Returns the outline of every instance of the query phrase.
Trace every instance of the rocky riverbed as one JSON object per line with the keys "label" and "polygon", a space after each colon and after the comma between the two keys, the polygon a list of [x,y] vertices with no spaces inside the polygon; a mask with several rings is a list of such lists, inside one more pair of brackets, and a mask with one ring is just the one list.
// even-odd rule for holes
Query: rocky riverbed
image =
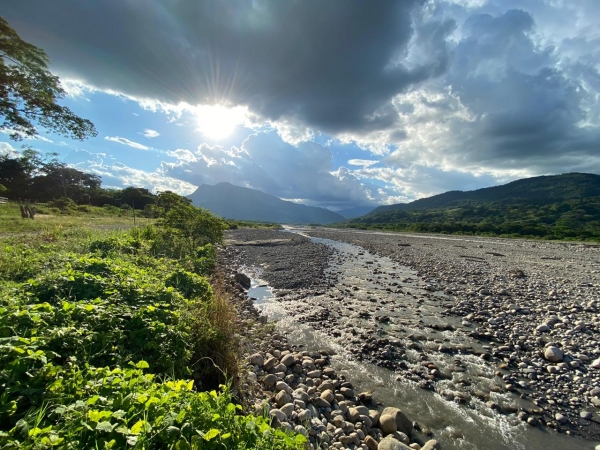
{"label": "rocky riverbed", "polygon": [[[599,374],[598,317],[597,302],[599,289],[600,253],[597,247],[495,239],[470,239],[321,230],[303,230],[316,238],[311,239],[297,234],[259,230],[238,230],[228,235],[232,240],[226,255],[229,264],[248,273],[256,272],[275,289],[275,294],[290,316],[327,336],[357,361],[389,370],[397,380],[405,380],[481,415],[502,414],[516,427],[519,422],[536,429],[551,427],[560,432],[598,440],[597,408],[600,404]],[[302,365],[303,358],[315,360],[316,354],[290,350],[297,364]],[[260,381],[262,367],[257,366],[254,371]]]}

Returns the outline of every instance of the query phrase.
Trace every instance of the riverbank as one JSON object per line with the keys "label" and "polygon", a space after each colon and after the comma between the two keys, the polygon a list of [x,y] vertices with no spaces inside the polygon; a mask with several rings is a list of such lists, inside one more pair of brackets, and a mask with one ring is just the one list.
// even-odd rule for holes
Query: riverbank
{"label": "riverbank", "polygon": [[229,276],[229,291],[236,300],[241,323],[242,341],[246,342],[247,372],[242,378],[239,391],[246,404],[258,411],[267,409],[275,425],[284,430],[292,430],[309,438],[312,448],[359,448],[375,450],[412,449],[432,450],[441,448],[436,440],[428,439],[417,422],[412,422],[399,408],[387,407],[375,401],[371,392],[357,392],[353,384],[331,366],[332,349],[304,350],[298,346],[290,345],[286,337],[268,327],[260,329],[265,321],[245,294],[252,281],[236,270],[251,262],[262,266],[262,276],[273,286],[278,288],[280,297],[287,295],[313,295],[329,285],[325,272],[328,258],[334,253],[322,246],[313,245],[306,237],[262,230],[239,230],[228,234],[229,246],[220,256],[220,270]]}
{"label": "riverbank", "polygon": [[[278,276],[282,271],[294,272],[294,259],[301,259],[301,246],[296,246],[287,267],[276,266],[279,270],[271,271],[268,257],[259,265],[262,279],[267,279],[289,315],[328,336],[358,361],[391,369],[397,378],[432,390],[467,411],[475,410],[480,416],[503,413],[509,426],[528,423],[536,427],[552,427],[563,433],[580,435],[595,441],[597,425],[594,406],[596,376],[591,364],[596,358],[592,342],[595,338],[595,313],[582,308],[583,314],[579,319],[564,298],[570,295],[586,297],[597,281],[583,281],[586,275],[595,276],[593,247],[565,249],[551,243],[549,248],[534,247],[534,257],[526,246],[512,253],[509,248],[523,245],[524,241],[494,240],[468,241],[440,238],[439,242],[432,242],[432,237],[329,231],[321,229],[310,234],[361,245],[365,249],[305,243],[304,247],[326,247],[320,251],[321,264],[329,252],[330,267],[322,271],[315,286],[311,286],[316,277],[306,277],[296,290],[277,289],[292,275]],[[557,275],[546,270],[549,265],[561,269],[560,259],[570,255],[576,255],[571,265],[585,268],[578,279],[571,277],[571,289],[559,289],[548,280],[548,287],[561,296],[561,301],[550,301],[557,311],[530,311],[540,302],[543,289],[538,275],[546,274],[550,280]],[[239,245],[236,258],[239,265],[253,266],[258,253],[266,254],[259,245]],[[552,363],[539,354],[549,342],[564,352],[563,361]],[[579,320],[587,320],[590,325],[579,337],[548,317],[554,315],[581,331]],[[532,341],[521,339],[511,346],[505,336],[523,336],[532,333]],[[464,301],[479,305],[479,309],[462,311]],[[260,239],[281,240],[285,233],[275,233]],[[276,250],[268,249],[284,260],[285,246]],[[249,234],[235,237],[238,241],[253,241]],[[592,412],[591,421],[579,416],[581,412]],[[540,448],[544,448],[542,433],[537,433]],[[550,331],[535,331],[540,324],[545,325]],[[580,356],[587,352],[591,361],[586,363]],[[557,367],[558,373],[548,372],[547,366]],[[528,262],[537,257],[540,267]],[[492,260],[491,269],[486,265],[487,258]],[[504,284],[498,276],[505,272]],[[572,252],[559,256],[553,252]],[[386,254],[394,257],[386,263]]]}

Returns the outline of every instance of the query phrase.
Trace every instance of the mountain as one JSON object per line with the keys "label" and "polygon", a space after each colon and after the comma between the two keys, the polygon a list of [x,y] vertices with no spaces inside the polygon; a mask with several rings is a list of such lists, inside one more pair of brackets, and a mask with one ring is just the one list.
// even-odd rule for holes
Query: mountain
{"label": "mountain", "polygon": [[452,191],[404,204],[380,206],[367,215],[347,221],[343,226],[350,227],[398,230],[509,236],[522,236],[555,239],[582,239],[600,240],[600,175],[581,173],[570,173],[554,176],[543,176],[517,180],[504,185],[469,191]]}
{"label": "mountain", "polygon": [[350,219],[362,216],[367,214],[374,210],[374,206],[363,206],[359,207],[356,207],[337,211],[337,213],[347,219]]}
{"label": "mountain", "polygon": [[254,189],[235,186],[229,183],[224,182],[214,185],[200,185],[196,191],[187,197],[192,200],[193,204],[207,209],[220,216],[230,219],[282,223],[306,224],[310,223],[319,224],[326,224],[343,221],[344,217],[327,209],[289,202]]}
{"label": "mountain", "polygon": [[581,173],[569,173],[560,175],[535,177],[517,180],[504,185],[469,191],[451,191],[408,203],[381,206],[375,209],[373,213],[395,210],[409,210],[431,208],[447,207],[467,201],[483,202],[506,201],[526,201],[544,203],[590,197],[600,196],[600,175]]}

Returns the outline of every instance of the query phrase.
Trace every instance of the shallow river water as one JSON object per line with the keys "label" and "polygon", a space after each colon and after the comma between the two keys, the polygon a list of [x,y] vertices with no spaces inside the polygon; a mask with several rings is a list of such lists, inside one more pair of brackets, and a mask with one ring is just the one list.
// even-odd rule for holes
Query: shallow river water
{"label": "shallow river water", "polygon": [[[514,414],[502,415],[490,408],[489,403],[513,407],[523,405],[519,397],[501,390],[501,379],[495,376],[495,365],[471,353],[486,347],[464,333],[453,331],[463,326],[459,318],[443,315],[442,304],[453,301],[438,293],[424,295],[426,285],[435,285],[435,279],[423,283],[410,268],[403,267],[388,258],[376,256],[357,246],[326,239],[310,238],[313,242],[331,247],[335,251],[328,275],[336,280],[335,286],[321,295],[297,299],[276,299],[270,287],[260,279],[261,267],[249,268],[247,272],[253,279],[248,295],[256,299],[255,305],[287,335],[290,343],[308,350],[329,349],[333,351],[332,364],[362,391],[373,391],[375,400],[401,408],[411,420],[415,420],[431,430],[444,449],[481,450],[521,449],[526,450],[593,450],[596,443],[542,429],[529,427]],[[409,369],[417,367],[425,360],[433,363],[445,376],[439,381],[435,393],[421,388],[417,382],[398,375],[393,371],[359,360],[347,349],[352,345],[347,334],[331,334],[332,327],[339,330],[355,329],[367,334],[384,335],[406,350],[402,357]],[[300,323],[301,313],[318,312],[326,309],[334,311],[334,319],[325,323]],[[415,340],[421,343],[419,351],[410,349]],[[444,346],[459,349],[458,353],[444,351]],[[442,327],[428,327],[436,324],[453,326],[447,330]],[[383,323],[373,318],[383,316],[387,318]],[[483,393],[489,401],[479,400]],[[289,232],[303,232],[298,229],[288,229]]]}

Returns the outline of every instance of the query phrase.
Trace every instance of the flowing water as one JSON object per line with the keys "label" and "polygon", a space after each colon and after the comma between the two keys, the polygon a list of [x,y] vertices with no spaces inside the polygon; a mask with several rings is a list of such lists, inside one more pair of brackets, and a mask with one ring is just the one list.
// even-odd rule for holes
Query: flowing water
{"label": "flowing water", "polygon": [[[429,428],[445,449],[480,450],[522,449],[527,450],[592,450],[596,446],[592,442],[528,426],[513,414],[503,415],[491,409],[491,403],[507,407],[523,406],[523,401],[517,395],[501,391],[501,378],[494,376],[495,366],[472,353],[486,350],[485,346],[463,333],[452,331],[464,326],[459,318],[443,315],[443,304],[452,301],[441,293],[425,294],[424,288],[435,286],[435,279],[423,283],[410,268],[403,267],[388,258],[373,255],[361,247],[326,239],[310,238],[314,243],[326,245],[335,250],[328,275],[336,280],[335,286],[323,294],[304,298],[276,299],[270,287],[260,279],[261,267],[249,268],[248,273],[252,278],[252,286],[248,295],[256,299],[255,305],[287,335],[290,343],[309,350],[329,349],[333,351],[332,364],[337,371],[344,374],[362,391],[373,390],[375,399],[389,406],[398,406],[412,419]],[[362,335],[379,336],[383,335],[404,350],[402,358],[408,368],[419,368],[424,360],[432,363],[444,375],[434,392],[420,388],[417,382],[399,376],[395,372],[369,363],[358,361],[350,348],[361,340],[350,341],[347,334],[331,334],[333,330],[359,330]],[[304,323],[303,316],[327,312],[327,320]],[[301,229],[286,230],[301,233]],[[385,321],[373,320],[385,316]],[[419,346],[410,345],[417,341]]]}

